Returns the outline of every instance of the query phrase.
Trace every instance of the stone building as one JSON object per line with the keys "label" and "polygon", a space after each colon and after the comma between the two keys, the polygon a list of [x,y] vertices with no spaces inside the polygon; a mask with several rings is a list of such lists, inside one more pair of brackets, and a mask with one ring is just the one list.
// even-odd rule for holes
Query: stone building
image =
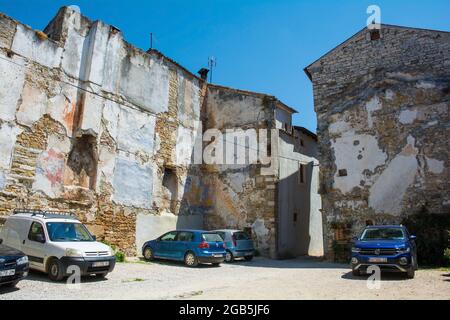
{"label": "stone building", "polygon": [[[112,243],[129,255],[137,254],[143,242],[175,228],[246,228],[251,231],[261,254],[276,257],[301,254],[322,255],[322,238],[308,233],[321,228],[320,198],[317,193],[318,172],[314,149],[315,137],[291,126],[291,116],[295,111],[272,96],[212,85],[155,50],[143,51],[127,43],[119,29],[99,21],[92,21],[70,8],[63,6],[43,32],[35,30],[0,13],[0,216],[4,218],[16,208],[58,209],[74,212],[99,239]],[[231,141],[233,147],[243,142],[249,149],[262,146],[261,141],[269,141],[262,149],[270,155],[270,162],[264,163],[254,159],[246,163],[225,164],[220,161],[205,164],[202,157],[212,141],[223,141],[221,148],[229,145],[229,132],[237,129],[245,133],[257,132],[258,140],[254,144],[251,136]],[[209,128],[224,134],[217,140],[206,138]],[[297,221],[298,229],[288,229],[289,221]],[[288,198],[280,191],[284,188],[290,191]]]}
{"label": "stone building", "polygon": [[306,68],[305,71],[313,83],[315,110],[317,114],[319,144],[318,157],[321,163],[320,184],[323,206],[326,253],[331,256],[367,223],[400,223],[405,216],[425,210],[431,213],[450,214],[450,159],[449,154],[450,134],[450,32],[381,25],[381,30],[371,30],[365,28]]}

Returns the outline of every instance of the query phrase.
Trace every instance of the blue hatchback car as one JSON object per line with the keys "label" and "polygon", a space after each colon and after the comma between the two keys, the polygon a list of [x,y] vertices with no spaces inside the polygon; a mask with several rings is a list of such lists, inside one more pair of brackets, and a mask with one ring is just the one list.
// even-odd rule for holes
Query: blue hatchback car
{"label": "blue hatchback car", "polygon": [[414,241],[416,237],[410,234],[404,226],[392,225],[382,225],[378,226],[368,226],[361,232],[360,236],[353,239],[354,243],[352,247],[351,264],[353,275],[357,276],[362,273],[366,273],[368,267],[372,265],[378,266],[382,271],[405,272],[408,278],[413,278],[418,267],[416,245]]}
{"label": "blue hatchback car", "polygon": [[177,230],[168,232],[154,240],[149,241],[145,243],[142,248],[142,254],[146,260],[152,260],[156,258],[183,261],[188,267],[194,267],[200,264],[209,264],[218,265],[224,261],[225,257],[225,244],[219,234],[214,232],[199,230]]}
{"label": "blue hatchback car", "polygon": [[255,251],[253,241],[249,235],[245,232],[240,230],[228,229],[224,229],[220,230],[213,230],[216,232],[223,238],[226,245],[226,251],[225,262],[233,262],[237,258],[243,258],[247,261],[251,261],[253,259]]}

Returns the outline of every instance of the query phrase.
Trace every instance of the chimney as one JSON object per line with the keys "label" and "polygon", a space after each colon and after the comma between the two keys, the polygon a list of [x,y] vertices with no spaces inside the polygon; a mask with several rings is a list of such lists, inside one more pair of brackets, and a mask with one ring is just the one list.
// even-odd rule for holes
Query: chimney
{"label": "chimney", "polygon": [[209,70],[210,69],[204,68],[203,68],[199,70],[198,73],[201,77],[202,79],[206,81],[207,79],[208,74]]}

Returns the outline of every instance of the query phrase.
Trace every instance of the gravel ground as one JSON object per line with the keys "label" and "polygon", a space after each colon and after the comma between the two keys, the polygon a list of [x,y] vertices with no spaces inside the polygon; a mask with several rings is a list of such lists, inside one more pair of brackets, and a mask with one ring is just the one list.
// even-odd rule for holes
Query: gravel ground
{"label": "gravel ground", "polygon": [[32,271],[27,279],[20,282],[15,289],[0,288],[0,300],[5,299],[446,299],[450,299],[450,271],[424,270],[417,271],[415,279],[409,280],[398,274],[383,274],[380,289],[367,289],[367,277],[353,277],[347,265],[327,263],[305,258],[279,261],[256,257],[253,262],[236,262],[232,264],[223,264],[219,267],[203,266],[196,268],[188,268],[179,263],[161,261],[149,263],[139,262],[117,264],[115,270],[104,279],[84,278],[78,290],[63,283],[54,283],[49,281],[45,275]]}

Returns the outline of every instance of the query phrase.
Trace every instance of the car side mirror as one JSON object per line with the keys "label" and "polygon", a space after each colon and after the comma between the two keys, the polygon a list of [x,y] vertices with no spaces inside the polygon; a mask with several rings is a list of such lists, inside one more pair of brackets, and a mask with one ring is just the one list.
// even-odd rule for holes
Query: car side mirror
{"label": "car side mirror", "polygon": [[410,238],[411,240],[415,240],[417,237],[415,235],[411,235]]}
{"label": "car side mirror", "polygon": [[353,236],[351,240],[354,242],[356,242],[358,239],[358,237],[354,236],[354,238]]}
{"label": "car side mirror", "polygon": [[93,240],[96,241],[97,239],[95,235],[92,235]]}

